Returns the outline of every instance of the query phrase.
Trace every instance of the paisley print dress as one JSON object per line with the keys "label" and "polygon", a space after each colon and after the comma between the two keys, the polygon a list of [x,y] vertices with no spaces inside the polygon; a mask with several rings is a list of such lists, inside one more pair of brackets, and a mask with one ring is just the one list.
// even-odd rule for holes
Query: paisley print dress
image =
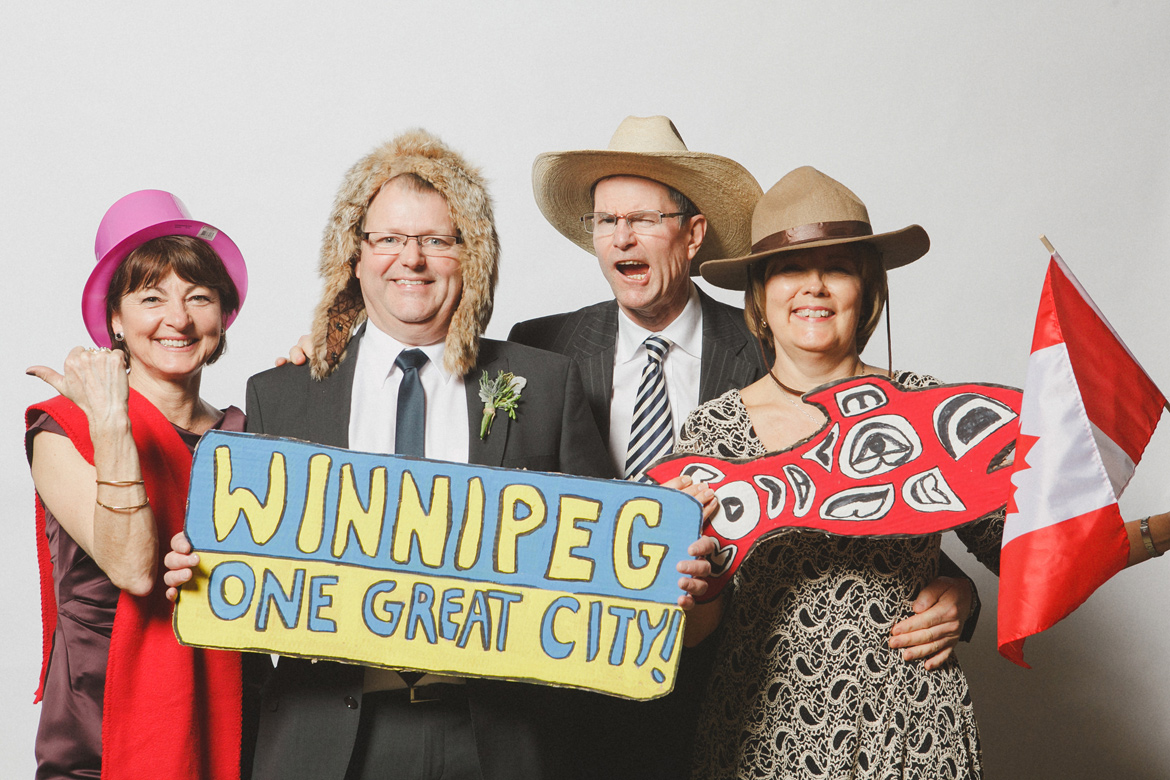
{"label": "paisley print dress", "polygon": [[[940,669],[928,672],[921,661],[905,661],[886,645],[894,623],[913,614],[910,606],[921,588],[937,577],[940,536],[905,538],[842,538],[809,531],[795,531],[765,540],[736,573],[720,629],[706,641],[717,642],[716,659],[700,723],[693,776],[697,780],[722,780],[726,778],[941,779],[982,777],[980,744],[967,682],[954,657]],[[674,451],[729,457],[755,457],[767,454],[735,389],[693,411]],[[959,536],[980,561],[997,573],[1003,512],[956,530]],[[909,388],[938,384],[930,378],[901,371],[894,379]]]}

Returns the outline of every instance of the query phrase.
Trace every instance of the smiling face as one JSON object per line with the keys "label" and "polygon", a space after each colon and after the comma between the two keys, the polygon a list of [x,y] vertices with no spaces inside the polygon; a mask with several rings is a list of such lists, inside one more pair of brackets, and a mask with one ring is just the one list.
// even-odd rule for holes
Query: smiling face
{"label": "smiling face", "polygon": [[155,283],[123,295],[109,321],[115,332],[123,334],[132,377],[148,374],[155,379],[172,382],[185,380],[195,376],[214,353],[220,342],[224,319],[219,296],[209,287],[185,280],[172,270]]}
{"label": "smiling face", "polygon": [[[437,343],[445,338],[462,293],[462,272],[458,257],[422,256],[417,241],[409,241],[401,253],[395,256],[375,255],[366,241],[361,241],[360,257],[353,270],[359,281],[367,313],[372,323],[381,330],[401,342],[415,347]],[[445,198],[435,190],[420,191],[400,180],[391,180],[381,190],[367,209],[363,229],[368,232],[398,233],[408,235],[456,235],[457,231]]]}
{"label": "smiling face", "polygon": [[[701,214],[688,218],[666,218],[649,234],[633,233],[624,219],[619,221],[611,236],[594,236],[593,242],[600,266],[620,307],[634,322],[652,331],[659,331],[680,315],[690,295],[689,274],[691,260],[700,248],[706,229],[706,220]],[[657,210],[663,213],[678,212],[666,186],[644,178],[621,176],[604,179],[597,183],[594,194],[593,210],[621,215],[640,210]]]}
{"label": "smiling face", "polygon": [[857,335],[862,305],[862,283],[859,266],[861,257],[855,247],[844,244],[786,252],[769,260],[765,273],[765,315],[777,354],[814,353],[843,361],[854,359],[858,352]]}

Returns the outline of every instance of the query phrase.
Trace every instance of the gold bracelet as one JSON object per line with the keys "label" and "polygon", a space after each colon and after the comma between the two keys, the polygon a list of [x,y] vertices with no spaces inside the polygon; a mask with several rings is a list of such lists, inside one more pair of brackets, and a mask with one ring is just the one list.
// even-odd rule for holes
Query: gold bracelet
{"label": "gold bracelet", "polygon": [[1164,551],[1158,551],[1153,542],[1149,526],[1150,515],[1141,519],[1139,524],[1141,536],[1145,548],[1151,557],[1160,557]]}
{"label": "gold bracelet", "polygon": [[117,512],[124,512],[128,513],[147,507],[149,504],[149,499],[140,504],[132,506],[113,506],[102,503],[100,500],[95,499],[97,505],[106,509]]}
{"label": "gold bracelet", "polygon": [[95,484],[99,485],[114,486],[119,487],[126,486],[143,485],[145,481],[141,479],[137,480],[102,480],[98,479]]}

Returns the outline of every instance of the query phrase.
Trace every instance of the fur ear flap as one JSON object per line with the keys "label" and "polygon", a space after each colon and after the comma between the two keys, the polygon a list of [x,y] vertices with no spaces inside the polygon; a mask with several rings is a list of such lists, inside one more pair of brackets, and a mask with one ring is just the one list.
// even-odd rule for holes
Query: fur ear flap
{"label": "fur ear flap", "polygon": [[499,242],[491,202],[483,175],[435,136],[420,129],[401,134],[357,162],[347,174],[338,193],[323,238],[319,269],[325,286],[315,313],[312,331],[313,354],[309,356],[313,377],[321,379],[329,375],[346,356],[346,346],[355,327],[365,320],[365,307],[359,284],[353,273],[353,264],[361,249],[358,233],[370,202],[387,180],[410,172],[429,182],[447,201],[453,220],[463,240],[460,266],[463,277],[463,293],[448,330],[443,363],[449,372],[462,376],[468,375],[477,361],[479,340],[488,325],[493,307],[494,290],[498,279]]}

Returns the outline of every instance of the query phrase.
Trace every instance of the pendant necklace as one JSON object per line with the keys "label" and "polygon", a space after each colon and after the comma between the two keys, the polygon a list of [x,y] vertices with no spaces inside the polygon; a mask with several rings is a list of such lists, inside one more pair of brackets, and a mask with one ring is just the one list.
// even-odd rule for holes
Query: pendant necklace
{"label": "pendant necklace", "polygon": [[[804,416],[814,423],[821,424],[823,421],[814,417],[804,408],[807,404],[802,400],[795,400],[803,397],[806,392],[799,391],[783,383],[774,373],[774,369],[770,369],[768,374],[776,385],[784,392],[784,397]],[[859,358],[857,358],[851,376],[859,375],[859,370],[863,371],[864,367]]]}

